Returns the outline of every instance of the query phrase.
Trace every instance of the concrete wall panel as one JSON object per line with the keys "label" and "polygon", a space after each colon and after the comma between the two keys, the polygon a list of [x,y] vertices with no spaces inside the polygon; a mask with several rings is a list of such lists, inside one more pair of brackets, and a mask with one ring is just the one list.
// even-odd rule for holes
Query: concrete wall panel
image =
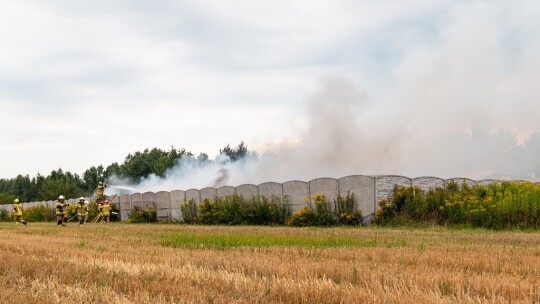
{"label": "concrete wall panel", "polygon": [[[119,208],[119,201],[119,196],[118,195],[114,195],[109,198],[109,202],[115,204],[117,206],[118,206],[117,208]],[[90,201],[87,197],[86,200]]]}
{"label": "concrete wall panel", "polygon": [[354,193],[358,205],[364,217],[374,213],[375,209],[375,203],[374,205],[375,195],[375,180],[373,177],[357,175],[354,175],[341,178],[338,180],[339,192],[341,196],[345,198],[349,192]]}
{"label": "concrete wall panel", "polygon": [[131,209],[130,195],[126,194],[122,194],[117,196],[119,201],[119,209],[120,217],[121,221],[124,221],[128,219],[128,215]]}
{"label": "concrete wall panel", "polygon": [[463,178],[453,178],[445,180],[445,184],[448,183],[452,181],[456,182],[457,184],[461,186],[464,183],[468,185],[470,187],[472,187],[476,185],[476,181],[472,180],[473,179]]}
{"label": "concrete wall panel", "polygon": [[161,191],[156,193],[155,192],[156,208],[157,210],[168,209],[170,209],[171,206],[170,193],[166,191]]}
{"label": "concrete wall panel", "polygon": [[309,185],[307,182],[299,181],[289,181],[284,183],[283,184],[283,192],[284,204],[286,204],[292,212],[297,210],[306,206],[305,199],[309,199]]}
{"label": "concrete wall panel", "polygon": [[257,186],[258,188],[259,195],[266,198],[271,201],[272,200],[276,199],[282,202],[283,190],[282,184],[274,182],[267,182],[261,184]]}
{"label": "concrete wall panel", "polygon": [[145,209],[149,208],[158,209],[156,208],[155,197],[155,193],[153,192],[146,192],[142,194],[143,200],[143,206]]}
{"label": "concrete wall panel", "polygon": [[122,194],[120,195],[119,196],[120,206],[120,210],[129,210],[131,209],[130,196],[131,195],[126,194]]}
{"label": "concrete wall panel", "polygon": [[190,189],[186,191],[185,192],[185,201],[189,201],[193,199],[197,205],[200,203],[200,197],[201,199],[200,190],[196,189]]}
{"label": "concrete wall panel", "polygon": [[257,197],[259,193],[258,194],[258,189],[256,185],[250,184],[244,184],[236,187],[236,191],[238,195],[243,197],[245,199],[250,199],[254,197]]}
{"label": "concrete wall panel", "polygon": [[376,176],[376,198],[377,198],[376,202],[377,206],[379,201],[384,198],[389,198],[393,192],[395,185],[403,186],[408,187],[412,186],[412,180],[408,177],[393,175],[386,176]]}
{"label": "concrete wall panel", "polygon": [[234,187],[230,186],[223,186],[218,188],[217,189],[217,195],[220,197],[233,195],[236,191],[236,190]]}
{"label": "concrete wall panel", "polygon": [[502,182],[500,180],[492,179],[486,179],[478,181],[477,180],[477,184],[480,185],[487,186],[493,183],[498,183]]}
{"label": "concrete wall panel", "polygon": [[137,207],[141,209],[143,209],[143,198],[141,193],[134,193],[130,195],[131,207],[132,208]]}
{"label": "concrete wall panel", "polygon": [[172,222],[173,221],[178,221],[180,218],[181,213],[180,212],[180,204],[186,201],[186,199],[185,192],[181,190],[175,190],[170,192],[171,209],[170,214]]}
{"label": "concrete wall panel", "polygon": [[310,196],[313,196],[317,194],[321,194],[325,196],[327,200],[333,208],[334,204],[333,203],[337,198],[339,194],[338,181],[337,179],[329,178],[320,178],[309,181],[309,186]]}
{"label": "concrete wall panel", "polygon": [[440,188],[444,188],[444,183],[445,183],[444,179],[434,177],[425,176],[423,177],[414,178],[411,185],[420,187],[421,189],[427,191],[431,189]]}
{"label": "concrete wall panel", "polygon": [[171,216],[170,209],[171,204],[170,199],[170,193],[166,191],[161,191],[156,193],[155,192],[156,207],[157,213],[157,217],[159,221],[170,221],[171,219],[170,214]]}
{"label": "concrete wall panel", "polygon": [[204,199],[215,200],[217,196],[217,189],[212,187],[208,187],[201,189],[201,201],[202,201],[206,200]]}
{"label": "concrete wall panel", "polygon": [[170,209],[158,209],[156,212],[157,217],[158,221],[170,221]]}

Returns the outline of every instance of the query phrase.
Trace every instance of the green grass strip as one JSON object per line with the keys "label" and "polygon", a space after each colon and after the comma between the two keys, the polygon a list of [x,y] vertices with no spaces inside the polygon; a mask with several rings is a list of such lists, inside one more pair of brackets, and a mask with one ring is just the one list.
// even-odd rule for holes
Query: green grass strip
{"label": "green grass strip", "polygon": [[323,248],[346,247],[374,247],[378,244],[376,240],[366,240],[347,238],[319,238],[315,239],[284,236],[234,235],[206,235],[184,234],[171,234],[162,237],[161,245],[169,247],[180,247],[194,249],[199,248],[222,249],[242,247],[269,247],[273,246],[294,247],[308,247]]}

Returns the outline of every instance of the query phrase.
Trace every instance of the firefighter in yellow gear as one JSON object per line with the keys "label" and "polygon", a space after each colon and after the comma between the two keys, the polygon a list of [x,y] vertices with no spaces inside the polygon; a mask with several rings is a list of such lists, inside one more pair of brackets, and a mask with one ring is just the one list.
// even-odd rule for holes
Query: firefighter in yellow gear
{"label": "firefighter in yellow gear", "polygon": [[16,223],[18,225],[22,223],[23,225],[27,225],[27,223],[23,218],[23,210],[22,205],[19,201],[19,199],[15,199],[14,201],[13,208],[13,216],[14,220]]}
{"label": "firefighter in yellow gear", "polygon": [[70,205],[65,201],[65,197],[62,195],[60,195],[57,202],[55,207],[57,219],[57,225],[59,225],[66,226],[67,220],[67,207]]}
{"label": "firefighter in yellow gear", "polygon": [[102,201],[104,198],[104,189],[108,186],[102,182],[99,182],[97,187],[96,190],[96,201]]}
{"label": "firefighter in yellow gear", "polygon": [[109,200],[105,200],[104,204],[101,209],[102,215],[102,223],[107,222],[105,223],[109,223],[110,218],[111,208],[112,208],[108,201]]}
{"label": "firefighter in yellow gear", "polygon": [[88,202],[83,198],[85,197],[81,197],[79,200],[78,204],[76,206],[77,215],[79,222],[79,226],[81,226],[88,221],[88,210],[89,208],[86,202]]}

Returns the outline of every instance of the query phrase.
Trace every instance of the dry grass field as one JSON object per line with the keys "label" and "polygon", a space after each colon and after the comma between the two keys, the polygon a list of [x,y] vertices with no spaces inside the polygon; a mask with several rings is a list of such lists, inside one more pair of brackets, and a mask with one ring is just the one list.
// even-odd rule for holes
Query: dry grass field
{"label": "dry grass field", "polygon": [[540,301],[540,232],[497,232],[481,230],[450,230],[443,228],[412,229],[368,228],[339,228],[223,227],[168,225],[89,224],[80,228],[73,224],[65,228],[57,227],[52,223],[30,223],[28,227],[16,226],[11,223],[0,223],[0,303],[532,303]]}

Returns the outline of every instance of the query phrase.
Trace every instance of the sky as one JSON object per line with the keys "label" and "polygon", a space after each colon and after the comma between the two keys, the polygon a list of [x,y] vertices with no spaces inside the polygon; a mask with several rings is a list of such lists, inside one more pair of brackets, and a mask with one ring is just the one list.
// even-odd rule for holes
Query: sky
{"label": "sky", "polygon": [[[45,175],[58,168],[80,174],[92,166],[122,162],[127,154],[147,148],[183,148],[196,154],[203,152],[214,158],[226,144],[237,145],[242,139],[256,155],[239,169],[231,168],[231,183],[273,181],[353,174],[397,174],[411,176],[536,178],[540,173],[540,92],[538,81],[540,62],[540,2],[531,0],[502,1],[398,0],[368,1],[343,0],[327,1],[53,1],[21,0],[2,3],[0,22],[0,178],[12,178],[19,174]],[[211,185],[217,170],[213,167],[196,182],[183,187]],[[169,178],[178,178],[176,170],[171,170]]]}

